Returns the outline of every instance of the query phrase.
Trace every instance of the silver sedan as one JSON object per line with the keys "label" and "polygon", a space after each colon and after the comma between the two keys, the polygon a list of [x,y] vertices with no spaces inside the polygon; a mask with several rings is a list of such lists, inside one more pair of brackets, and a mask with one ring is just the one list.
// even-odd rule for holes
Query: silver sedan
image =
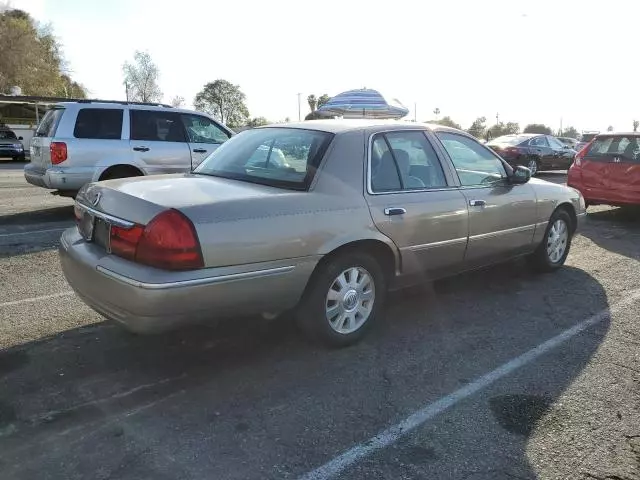
{"label": "silver sedan", "polygon": [[572,237],[585,213],[584,200],[576,190],[532,178],[526,167],[513,168],[467,133],[446,127],[394,122],[320,120],[246,130],[225,143],[189,174],[130,178],[89,184],[78,193],[75,209],[77,226],[63,233],[60,249],[61,263],[68,282],[83,300],[102,315],[136,332],[157,332],[193,322],[250,314],[272,316],[292,310],[302,330],[312,339],[339,347],[359,340],[382,314],[386,291],[525,256],[536,270],[551,271],[562,266],[569,252]]}

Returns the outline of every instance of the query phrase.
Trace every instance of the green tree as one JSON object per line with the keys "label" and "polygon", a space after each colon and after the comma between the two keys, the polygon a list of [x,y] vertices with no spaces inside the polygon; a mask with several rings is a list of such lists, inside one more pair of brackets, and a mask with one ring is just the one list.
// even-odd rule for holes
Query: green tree
{"label": "green tree", "polygon": [[486,117],[477,117],[467,131],[468,133],[479,139],[485,137],[486,133]]}
{"label": "green tree", "polygon": [[314,94],[310,94],[307,98],[308,104],[311,112],[314,112],[316,109],[318,104],[318,100],[316,96]]}
{"label": "green tree", "polygon": [[317,103],[317,107],[319,108],[326,104],[331,98],[326,94],[322,94],[318,99]]}
{"label": "green tree", "polygon": [[552,135],[552,129],[549,127],[543,124],[529,124],[524,128],[523,133],[542,134],[548,135]]}
{"label": "green tree", "polygon": [[633,130],[635,133],[640,125],[640,121],[636,120],[633,120]]}
{"label": "green tree", "polygon": [[488,129],[488,134],[487,138],[493,139],[505,135],[516,134],[520,133],[520,128],[518,122],[507,122],[506,124],[503,122],[499,122]]}
{"label": "green tree", "polygon": [[257,127],[269,124],[270,122],[264,117],[255,117],[247,121],[247,126],[254,128]]}
{"label": "green tree", "polygon": [[462,127],[454,121],[448,116],[444,116],[444,117],[438,120],[439,119],[431,120],[424,123],[428,123],[437,124],[454,128],[458,129],[462,129]]}
{"label": "green tree", "polygon": [[572,126],[570,126],[562,131],[561,133],[562,135],[560,136],[576,139],[578,138],[580,134],[576,128]]}
{"label": "green tree", "polygon": [[148,52],[135,51],[134,56],[134,63],[125,62],[123,65],[124,82],[128,101],[149,102],[157,102],[161,101],[163,95],[158,85],[159,70],[156,64],[152,60]]}
{"label": "green tree", "polygon": [[194,102],[195,109],[211,114],[214,118],[231,127],[245,125],[250,115],[245,103],[246,97],[238,85],[234,85],[228,81],[223,79],[218,79],[213,82],[207,83],[203,88],[196,96]]}
{"label": "green tree", "polygon": [[7,92],[14,86],[19,86],[24,95],[59,96],[70,98],[86,98],[86,90],[82,85],[72,80],[63,57],[60,45],[56,39],[50,26],[41,26],[26,12],[0,5],[0,93]]}
{"label": "green tree", "polygon": [[614,131],[614,127],[612,126],[608,126],[607,128],[607,132],[612,132]]}

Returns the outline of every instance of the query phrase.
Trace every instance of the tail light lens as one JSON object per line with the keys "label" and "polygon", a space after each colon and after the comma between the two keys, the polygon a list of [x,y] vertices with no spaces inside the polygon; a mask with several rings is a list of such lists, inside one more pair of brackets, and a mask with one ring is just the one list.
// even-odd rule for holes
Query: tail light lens
{"label": "tail light lens", "polygon": [[177,210],[166,210],[155,217],[144,227],[137,225],[129,229],[112,226],[110,240],[112,253],[126,259],[158,268],[169,270],[185,270],[202,268],[204,264],[196,231],[191,221]]}
{"label": "tail light lens", "polygon": [[574,165],[578,167],[581,167],[583,159],[586,154],[586,153],[591,146],[595,139],[593,139],[584,146],[576,155],[574,159]]}
{"label": "tail light lens", "polygon": [[59,164],[67,160],[67,147],[66,143],[62,142],[51,142],[50,149],[51,163],[55,165],[55,164]]}

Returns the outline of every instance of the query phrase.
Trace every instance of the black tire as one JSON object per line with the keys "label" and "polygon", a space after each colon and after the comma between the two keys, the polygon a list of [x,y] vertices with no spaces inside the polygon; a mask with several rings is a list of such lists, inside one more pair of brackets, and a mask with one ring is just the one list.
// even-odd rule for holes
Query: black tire
{"label": "black tire", "polygon": [[[324,344],[325,346],[339,348],[351,345],[362,339],[375,323],[381,312],[383,311],[387,285],[384,272],[378,261],[368,253],[351,251],[337,256],[318,266],[311,278],[303,296],[295,312],[296,321],[306,338],[312,342]],[[374,287],[374,297],[371,311],[359,328],[349,333],[340,333],[333,328],[326,316],[327,296],[338,276],[350,268],[360,268],[365,270],[369,275]]]}
{"label": "black tire", "polygon": [[[572,226],[572,220],[568,212],[562,208],[554,212],[550,218],[543,238],[540,244],[534,253],[530,255],[528,259],[531,266],[536,272],[551,272],[556,270],[562,266],[565,262],[570,250],[573,231]],[[567,230],[567,237],[564,252],[559,259],[553,261],[548,253],[548,247],[550,240],[550,233],[553,227],[559,219],[563,221]]]}
{"label": "black tire", "polygon": [[100,181],[105,180],[109,180],[125,178],[133,177],[142,176],[141,172],[135,168],[120,167],[116,167],[106,171],[100,178]]}

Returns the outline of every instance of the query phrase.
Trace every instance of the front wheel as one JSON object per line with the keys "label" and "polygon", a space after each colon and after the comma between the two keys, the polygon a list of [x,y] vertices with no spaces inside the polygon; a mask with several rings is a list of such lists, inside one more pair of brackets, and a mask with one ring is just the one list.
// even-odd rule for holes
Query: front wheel
{"label": "front wheel", "polygon": [[557,210],[551,217],[548,223],[543,240],[535,251],[529,258],[530,263],[535,270],[542,272],[551,272],[561,267],[565,262],[569,252],[572,238],[571,219],[568,213],[564,210]]}
{"label": "front wheel", "polygon": [[526,166],[528,167],[531,172],[531,177],[535,176],[539,169],[539,162],[535,159],[531,158],[528,162]]}
{"label": "front wheel", "polygon": [[350,345],[360,340],[372,326],[383,305],[386,292],[386,283],[383,271],[377,260],[367,253],[350,253],[337,256],[319,267],[314,274],[296,311],[296,320],[301,329],[309,340],[333,347],[342,347]]}

